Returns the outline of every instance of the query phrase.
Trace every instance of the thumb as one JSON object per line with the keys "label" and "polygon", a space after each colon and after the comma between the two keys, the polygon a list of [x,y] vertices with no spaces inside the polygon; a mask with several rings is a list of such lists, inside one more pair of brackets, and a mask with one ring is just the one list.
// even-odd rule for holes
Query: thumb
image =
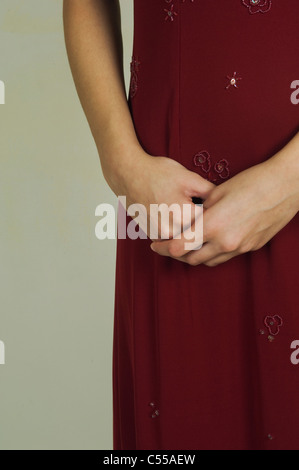
{"label": "thumb", "polygon": [[192,198],[197,199],[197,198],[205,200],[210,194],[214,189],[216,186],[212,183],[206,179],[197,174],[198,173],[191,172],[192,175],[188,183],[188,191],[190,192],[189,196]]}

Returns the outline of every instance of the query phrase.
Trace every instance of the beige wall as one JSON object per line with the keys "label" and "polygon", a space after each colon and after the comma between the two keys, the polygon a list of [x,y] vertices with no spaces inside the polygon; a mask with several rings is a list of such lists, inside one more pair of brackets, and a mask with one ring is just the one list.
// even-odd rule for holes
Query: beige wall
{"label": "beige wall", "polygon": [[[75,91],[66,57],[62,25],[62,0],[0,0],[0,79],[5,83],[6,103],[0,106],[0,148],[1,160],[0,183],[0,250],[1,280],[0,340],[5,343],[6,363],[0,366],[0,449],[112,449],[112,342],[115,259],[116,241],[98,241],[94,235],[96,206],[104,201],[116,205],[116,199],[102,177],[97,152]],[[126,79],[128,85],[133,28],[132,23],[132,0],[121,0],[124,38]]]}

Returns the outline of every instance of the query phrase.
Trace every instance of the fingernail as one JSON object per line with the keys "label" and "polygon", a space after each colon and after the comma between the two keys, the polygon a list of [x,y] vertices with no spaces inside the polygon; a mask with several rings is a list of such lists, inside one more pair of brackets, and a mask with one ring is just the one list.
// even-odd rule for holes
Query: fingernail
{"label": "fingernail", "polygon": [[155,250],[153,246],[153,244],[151,244],[150,247],[152,250],[153,251],[155,252]]}

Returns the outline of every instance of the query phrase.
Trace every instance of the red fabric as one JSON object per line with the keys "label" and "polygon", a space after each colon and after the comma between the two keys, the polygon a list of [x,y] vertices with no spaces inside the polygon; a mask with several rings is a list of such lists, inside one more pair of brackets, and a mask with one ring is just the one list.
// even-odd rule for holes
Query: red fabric
{"label": "red fabric", "polygon": [[[278,235],[261,250],[243,255],[215,268],[201,265],[194,267],[154,253],[149,248],[150,240],[118,240],[117,249],[113,360],[114,449],[286,450],[299,448],[299,367],[290,362],[292,340],[299,340],[299,295],[297,271],[298,263],[299,219],[297,215]],[[261,5],[268,4],[265,12],[250,9],[250,1],[234,0],[135,0],[134,11],[135,19],[131,87],[128,99],[137,134],[143,148],[153,156],[163,155],[175,159],[189,169],[204,175],[197,154],[209,156],[212,165],[225,160],[229,167],[229,177],[272,156],[294,136],[299,126],[299,107],[291,103],[291,83],[299,77],[299,5],[298,0],[261,0]],[[235,71],[238,81],[227,89]],[[173,19],[165,19],[173,4]]]}

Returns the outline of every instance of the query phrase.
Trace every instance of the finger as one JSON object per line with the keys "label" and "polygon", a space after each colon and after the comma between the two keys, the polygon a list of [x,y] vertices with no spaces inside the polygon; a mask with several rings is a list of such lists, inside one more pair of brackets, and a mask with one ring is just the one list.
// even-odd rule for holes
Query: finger
{"label": "finger", "polygon": [[196,220],[203,211],[202,206],[195,204],[186,196],[185,196],[180,204],[178,203],[173,203],[169,205],[162,203],[150,208],[150,213],[148,218],[149,230],[149,235],[152,240],[158,240],[160,241],[180,237],[181,233],[189,228]]}
{"label": "finger", "polygon": [[182,256],[180,260],[194,266],[197,265],[202,264],[211,259],[215,258],[218,254],[216,251],[214,244],[212,242],[210,243],[206,243],[198,250],[191,251],[186,254]]}
{"label": "finger", "polygon": [[190,178],[188,181],[188,188],[186,191],[186,195],[189,197],[198,197],[205,200],[210,194],[214,189],[216,187],[215,185],[199,175],[197,173],[190,171],[191,175],[190,174]]}
{"label": "finger", "polygon": [[182,237],[180,238],[175,238],[168,240],[157,241],[153,241],[153,242],[150,246],[152,250],[160,255],[165,256],[169,256],[174,258],[178,258],[182,257],[192,249],[186,249],[185,243],[191,243]]}
{"label": "finger", "polygon": [[223,255],[216,256],[216,257],[209,260],[204,263],[205,265],[211,267],[215,267],[221,264],[223,264],[231,259],[232,259],[240,254],[241,253],[235,252],[232,253]]}
{"label": "finger", "polygon": [[172,256],[170,252],[171,251],[170,249],[172,241],[173,240],[165,240],[163,241],[154,241],[154,242],[150,244],[150,248],[156,253],[162,256]]}
{"label": "finger", "polygon": [[210,267],[214,267],[218,265],[226,262],[239,254],[238,252],[224,253],[220,253],[218,248],[212,243],[207,243],[197,252],[191,252],[183,257],[185,262],[189,264],[194,266],[198,265],[203,264]]}
{"label": "finger", "polygon": [[163,256],[169,256],[177,258],[181,257],[187,253],[192,250],[201,248],[203,244],[203,217],[202,210],[198,207],[196,207],[195,223],[181,233],[177,234],[176,237],[170,240],[154,241],[151,245],[152,250]]}

